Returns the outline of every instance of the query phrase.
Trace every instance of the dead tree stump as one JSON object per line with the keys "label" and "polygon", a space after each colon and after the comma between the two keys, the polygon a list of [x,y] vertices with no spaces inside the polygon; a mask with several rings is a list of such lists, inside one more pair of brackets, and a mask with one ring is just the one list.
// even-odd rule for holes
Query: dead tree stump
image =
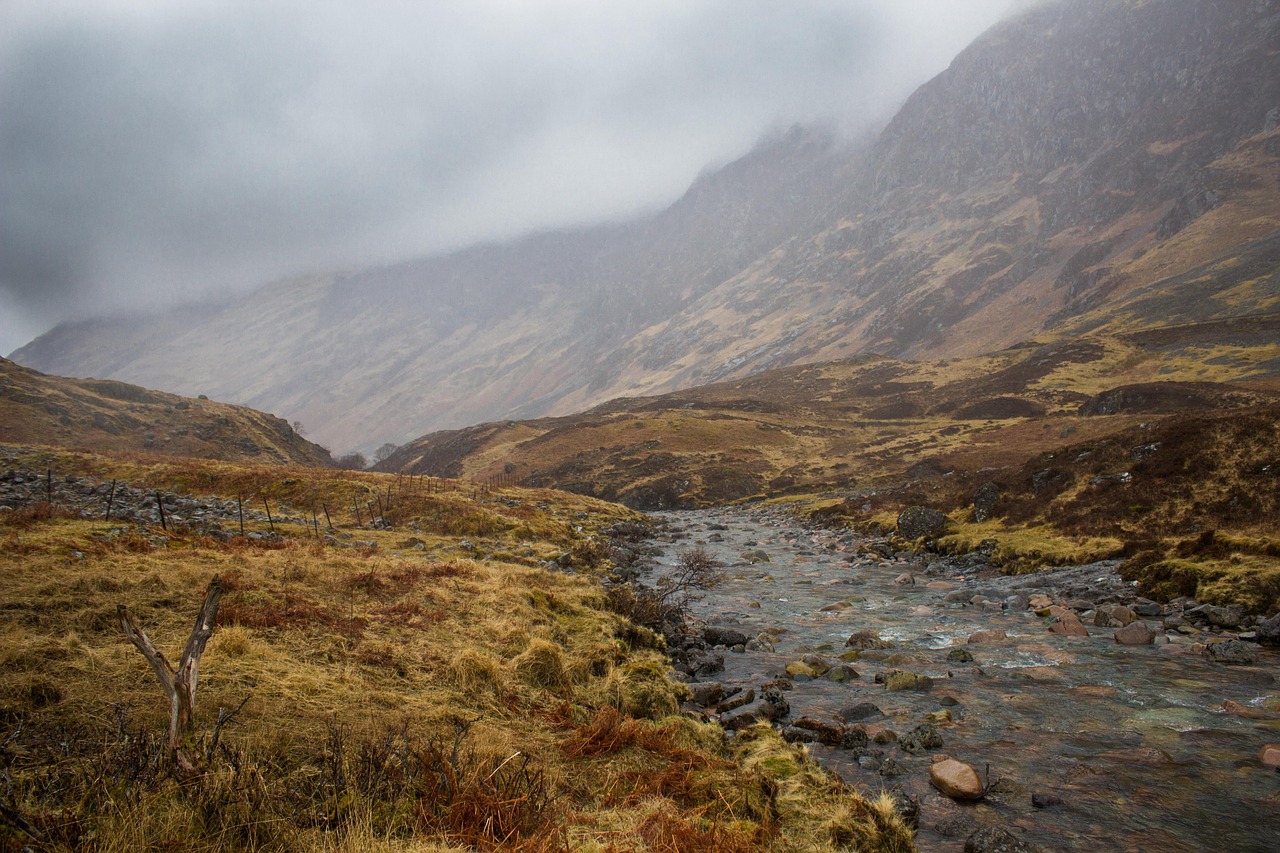
{"label": "dead tree stump", "polygon": [[150,640],[143,629],[139,626],[125,605],[118,605],[118,615],[124,633],[151,665],[170,704],[169,749],[179,768],[185,771],[192,771],[196,769],[192,758],[183,747],[185,739],[194,725],[199,660],[212,633],[222,592],[220,577],[215,575],[210,581],[203,604],[184,648],[176,670]]}

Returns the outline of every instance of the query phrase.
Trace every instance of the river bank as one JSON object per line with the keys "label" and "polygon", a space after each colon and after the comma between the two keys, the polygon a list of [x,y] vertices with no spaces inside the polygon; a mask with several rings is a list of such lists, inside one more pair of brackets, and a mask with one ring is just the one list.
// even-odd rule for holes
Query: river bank
{"label": "river bank", "polygon": [[[1280,834],[1280,775],[1266,761],[1268,745],[1280,742],[1280,652],[1255,642],[1271,623],[1188,600],[1160,603],[1140,599],[1110,561],[1022,576],[999,576],[976,553],[960,558],[921,558],[842,530],[808,529],[780,511],[725,509],[663,514],[667,533],[654,571],[662,573],[682,547],[698,544],[726,564],[726,579],[690,608],[711,640],[678,653],[703,709],[733,729],[746,715],[771,716],[789,739],[810,741],[813,755],[862,790],[895,789],[909,810],[918,807],[920,849],[958,852],[975,831],[997,826],[1044,850],[1271,850]],[[976,769],[983,795],[970,801],[942,795],[931,781],[931,767],[944,754]]]}

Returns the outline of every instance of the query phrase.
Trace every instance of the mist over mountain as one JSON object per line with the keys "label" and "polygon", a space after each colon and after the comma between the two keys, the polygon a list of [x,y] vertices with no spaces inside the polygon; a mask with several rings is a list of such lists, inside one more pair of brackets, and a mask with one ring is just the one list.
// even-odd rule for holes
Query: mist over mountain
{"label": "mist over mountain", "polygon": [[664,392],[790,365],[874,352],[897,357],[947,357],[993,350],[1042,333],[1242,316],[1272,311],[1280,294],[1280,51],[1280,3],[1076,1],[1041,5],[989,31],[911,97],[878,137],[858,143],[817,127],[798,127],[766,138],[748,156],[699,178],[682,198],[661,213],[629,222],[547,233],[419,261],[274,283],[232,302],[176,309],[156,317],[101,319],[58,327],[15,353],[14,360],[47,373],[115,378],[185,394],[202,393],[272,411],[307,425],[309,437],[337,450],[401,442],[425,432],[489,420],[572,412],[620,395]]}

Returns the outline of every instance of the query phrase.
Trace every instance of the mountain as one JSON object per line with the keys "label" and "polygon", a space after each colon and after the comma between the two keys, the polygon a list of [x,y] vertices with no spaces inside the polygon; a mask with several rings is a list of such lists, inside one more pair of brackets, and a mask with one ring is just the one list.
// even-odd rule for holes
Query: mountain
{"label": "mountain", "polygon": [[625,395],[652,394],[747,377],[763,370],[876,353],[897,358],[948,358],[998,350],[1049,331],[1125,333],[1144,328],[1227,320],[1273,312],[1280,296],[1280,10],[1278,2],[1210,4],[1188,0],[1074,0],[1038,6],[990,30],[912,96],[876,139],[855,146],[820,130],[798,128],[771,138],[743,159],[703,176],[671,208],[644,220],[550,234],[377,269],[277,283],[220,308],[61,326],[13,354],[22,363],[68,376],[96,373],[190,393],[202,392],[289,414],[330,447],[366,447],[481,421],[573,412]]}
{"label": "mountain", "polygon": [[283,419],[262,412],[200,398],[193,399],[151,390],[113,380],[78,380],[46,375],[0,358],[0,443],[68,447],[98,451],[125,451],[147,456],[184,456],[233,461],[331,468],[333,462],[327,450],[299,436]]}

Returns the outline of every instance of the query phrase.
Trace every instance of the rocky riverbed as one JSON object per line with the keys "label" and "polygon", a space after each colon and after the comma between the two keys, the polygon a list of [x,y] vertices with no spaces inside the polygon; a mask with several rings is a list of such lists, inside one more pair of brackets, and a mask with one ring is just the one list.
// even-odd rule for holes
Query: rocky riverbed
{"label": "rocky riverbed", "polygon": [[1275,851],[1280,843],[1280,651],[1259,641],[1278,639],[1280,619],[1267,620],[1190,600],[1160,603],[1139,599],[1108,562],[1019,576],[1000,576],[976,553],[960,559],[903,553],[845,531],[804,528],[783,513],[764,510],[715,510],[664,514],[667,531],[653,573],[668,571],[681,548],[701,544],[727,565],[725,581],[691,606],[704,631],[677,651],[678,677],[690,681],[695,700],[686,709],[718,720],[730,730],[767,719],[848,781],[864,789],[889,788],[918,819],[921,850]]}

